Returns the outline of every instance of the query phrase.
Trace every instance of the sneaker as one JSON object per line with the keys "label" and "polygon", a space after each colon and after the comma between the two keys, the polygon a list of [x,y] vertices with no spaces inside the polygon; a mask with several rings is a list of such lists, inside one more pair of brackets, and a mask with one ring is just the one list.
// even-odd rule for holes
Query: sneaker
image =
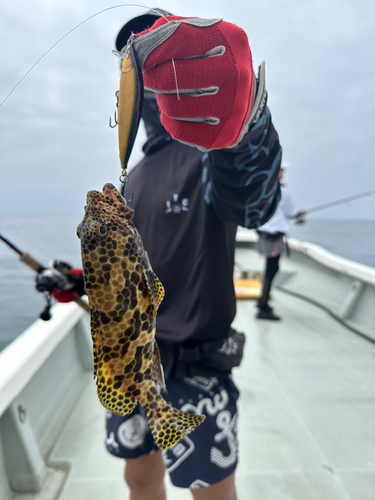
{"label": "sneaker", "polygon": [[273,314],[273,312],[268,310],[262,309],[261,308],[256,316],[257,319],[273,320],[276,321],[281,320],[281,318]]}
{"label": "sneaker", "polygon": [[256,307],[265,311],[272,312],[273,310],[273,308],[267,304],[265,306],[260,304],[259,301],[256,303]]}

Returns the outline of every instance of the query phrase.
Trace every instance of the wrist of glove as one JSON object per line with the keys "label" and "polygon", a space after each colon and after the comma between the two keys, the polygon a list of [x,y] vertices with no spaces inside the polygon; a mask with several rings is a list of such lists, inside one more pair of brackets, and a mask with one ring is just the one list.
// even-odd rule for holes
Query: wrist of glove
{"label": "wrist of glove", "polygon": [[204,151],[227,148],[237,145],[248,129],[250,122],[254,122],[260,115],[266,100],[265,86],[258,84],[256,97],[254,102],[255,84],[251,53],[246,33],[236,25],[217,19],[186,18],[171,16],[156,21],[151,28],[137,35],[133,42],[133,47],[142,70],[145,88],[156,93],[163,126],[178,141],[195,146]]}

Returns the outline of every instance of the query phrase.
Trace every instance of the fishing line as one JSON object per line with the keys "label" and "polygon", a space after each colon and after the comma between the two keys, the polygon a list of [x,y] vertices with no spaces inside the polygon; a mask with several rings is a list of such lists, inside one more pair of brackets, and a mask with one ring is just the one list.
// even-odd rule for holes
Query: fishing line
{"label": "fishing line", "polygon": [[178,100],[180,100],[178,85],[176,70],[174,60],[172,57],[172,62],[174,73],[176,85],[176,89],[177,95]]}
{"label": "fishing line", "polygon": [[282,292],[290,295],[310,303],[326,312],[327,313],[340,324],[347,329],[352,332],[370,342],[375,344],[375,338],[371,337],[365,333],[355,328],[349,324],[341,318],[329,308],[325,305],[305,295],[298,293],[292,291],[281,286],[276,286],[276,289]]}
{"label": "fishing line", "polygon": [[144,5],[136,4],[120,4],[120,5],[109,7],[98,12],[92,15],[80,23],[72,29],[61,38],[43,54],[21,79],[6,97],[0,105],[0,110],[2,107],[21,84],[39,63],[57,46],[66,38],[75,31],[83,25],[95,17],[107,11],[115,9],[122,7],[129,7],[127,6],[135,7],[139,7],[144,8],[156,13],[161,17],[162,17],[169,22],[169,20],[157,10]]}

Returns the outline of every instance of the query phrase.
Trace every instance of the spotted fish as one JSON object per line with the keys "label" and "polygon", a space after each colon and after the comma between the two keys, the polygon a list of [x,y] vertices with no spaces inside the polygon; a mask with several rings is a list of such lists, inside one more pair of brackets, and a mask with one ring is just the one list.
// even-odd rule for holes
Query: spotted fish
{"label": "spotted fish", "polygon": [[159,448],[166,450],[191,432],[204,420],[204,416],[180,411],[167,404],[157,388],[166,388],[155,336],[156,313],[164,295],[164,288],[153,271],[139,235],[132,221],[134,212],[112,184],[105,184],[102,193],[95,191],[88,192],[84,218],[76,230],[81,242],[82,259],[86,293],[89,300],[94,357],[94,374],[96,378],[98,395],[103,406],[112,412],[121,415],[130,414],[138,402],[144,407],[152,434]]}

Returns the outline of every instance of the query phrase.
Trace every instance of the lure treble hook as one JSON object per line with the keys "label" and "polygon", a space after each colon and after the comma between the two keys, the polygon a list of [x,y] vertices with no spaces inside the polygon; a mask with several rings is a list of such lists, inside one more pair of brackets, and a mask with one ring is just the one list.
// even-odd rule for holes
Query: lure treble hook
{"label": "lure treble hook", "polygon": [[[112,120],[110,116],[109,123],[110,128],[115,128],[118,124],[119,123],[117,117],[117,113],[115,109],[114,118],[114,125],[112,125]],[[118,109],[119,103],[119,91],[116,91],[115,95],[116,97],[116,106]]]}
{"label": "lure treble hook", "polygon": [[117,114],[115,109],[114,116],[114,125],[112,125],[112,119],[110,116],[109,123],[110,128],[114,128],[118,125]]}

